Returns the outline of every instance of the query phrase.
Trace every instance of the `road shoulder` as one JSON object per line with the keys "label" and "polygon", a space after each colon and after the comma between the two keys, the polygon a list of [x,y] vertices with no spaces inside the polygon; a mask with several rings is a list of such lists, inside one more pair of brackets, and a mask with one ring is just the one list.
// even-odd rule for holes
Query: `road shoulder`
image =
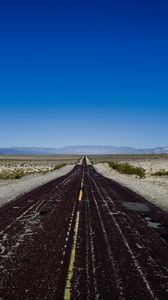
{"label": "road shoulder", "polygon": [[0,206],[1,206],[21,195],[22,195],[48,182],[57,178],[65,175],[69,172],[74,168],[74,165],[66,165],[60,169],[50,172],[46,174],[35,174],[27,175],[21,178],[22,179],[4,180],[0,180]]}
{"label": "road shoulder", "polygon": [[143,197],[157,206],[167,211],[168,211],[168,186],[166,181],[165,183],[165,179],[161,178],[157,178],[153,179],[149,178],[140,179],[133,175],[129,175],[121,174],[116,171],[111,169],[108,165],[107,163],[99,163],[95,165],[94,166],[95,170],[99,173],[106,177],[114,180],[121,184],[121,185],[126,187]]}

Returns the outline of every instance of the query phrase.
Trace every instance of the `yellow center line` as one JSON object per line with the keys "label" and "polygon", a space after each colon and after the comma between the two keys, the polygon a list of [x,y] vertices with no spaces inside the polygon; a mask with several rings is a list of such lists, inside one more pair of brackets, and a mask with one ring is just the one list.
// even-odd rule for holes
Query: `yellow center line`
{"label": "yellow center line", "polygon": [[[73,244],[71,252],[70,261],[69,265],[67,278],[66,282],[66,286],[64,292],[64,300],[70,300],[71,298],[72,280],[74,272],[74,267],[76,255],[76,248],[78,232],[79,224],[79,217],[80,215],[79,210],[78,210],[75,222],[74,232],[73,237]],[[83,183],[82,181],[81,183],[81,189],[79,193],[79,196],[78,201],[82,201],[83,193],[82,187]]]}
{"label": "yellow center line", "polygon": [[64,300],[70,300],[71,298],[71,289],[72,281],[71,283],[73,276],[74,270],[74,266],[76,254],[76,249],[77,239],[79,224],[79,210],[77,213],[75,224],[73,240],[73,246],[71,252],[70,262],[68,272],[67,278],[66,285],[64,292]]}
{"label": "yellow center line", "polygon": [[79,200],[78,198],[79,202],[82,201],[83,191],[81,188],[79,195]]}

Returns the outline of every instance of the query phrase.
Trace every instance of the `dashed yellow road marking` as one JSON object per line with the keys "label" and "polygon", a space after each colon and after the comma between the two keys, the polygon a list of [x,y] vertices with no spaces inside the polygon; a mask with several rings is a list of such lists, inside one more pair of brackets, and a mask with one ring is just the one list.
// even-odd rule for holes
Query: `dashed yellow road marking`
{"label": "dashed yellow road marking", "polygon": [[82,201],[83,191],[81,188],[79,195],[79,199],[77,200]]}
{"label": "dashed yellow road marking", "polygon": [[69,266],[67,279],[66,284],[66,286],[64,292],[64,300],[70,300],[71,298],[71,287],[74,270],[74,266],[76,254],[76,249],[77,239],[79,224],[79,210],[77,213],[75,224],[73,240],[73,246],[71,252],[70,262]]}
{"label": "dashed yellow road marking", "polygon": [[[69,265],[67,278],[66,282],[66,286],[64,292],[64,300],[70,300],[71,298],[72,280],[74,272],[74,267],[76,255],[76,248],[78,232],[79,224],[79,217],[80,215],[79,210],[78,210],[75,222],[74,232],[73,237],[73,244],[71,252],[70,261]],[[82,190],[84,179],[82,179],[81,184],[81,191],[80,189],[78,201],[82,201],[83,194],[83,190]]]}

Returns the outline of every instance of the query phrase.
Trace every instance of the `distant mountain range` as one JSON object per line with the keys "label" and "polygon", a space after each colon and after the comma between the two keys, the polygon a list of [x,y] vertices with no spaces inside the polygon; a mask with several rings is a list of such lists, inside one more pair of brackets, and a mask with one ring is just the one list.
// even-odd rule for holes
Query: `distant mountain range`
{"label": "distant mountain range", "polygon": [[27,147],[19,148],[21,147],[4,148],[0,148],[0,155],[46,155],[65,154],[117,154],[168,154],[168,147],[149,148],[139,149],[134,148],[130,147],[126,147],[104,146],[91,146],[87,145],[89,146],[68,146],[60,148],[49,148],[31,147]]}

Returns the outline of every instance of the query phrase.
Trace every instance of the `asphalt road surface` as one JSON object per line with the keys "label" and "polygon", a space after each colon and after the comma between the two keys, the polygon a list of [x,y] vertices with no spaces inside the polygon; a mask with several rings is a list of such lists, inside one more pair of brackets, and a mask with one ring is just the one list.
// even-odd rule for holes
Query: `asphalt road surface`
{"label": "asphalt road surface", "polygon": [[0,212],[0,300],[62,300],[77,299],[82,300],[131,299],[168,299],[168,214],[134,193],[111,180],[104,177],[96,172],[92,166],[87,166],[85,158],[82,165],[78,165],[67,175],[50,182],[1,207]]}

